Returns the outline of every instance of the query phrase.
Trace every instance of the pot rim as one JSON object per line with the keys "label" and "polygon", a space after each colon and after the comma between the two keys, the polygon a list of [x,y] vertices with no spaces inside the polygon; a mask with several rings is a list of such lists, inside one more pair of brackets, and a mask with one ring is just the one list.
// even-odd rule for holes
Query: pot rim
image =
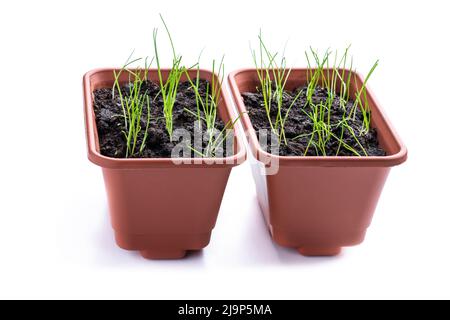
{"label": "pot rim", "polygon": [[[233,167],[242,164],[246,159],[246,151],[238,129],[240,122],[236,122],[233,129],[236,143],[237,150],[234,155],[229,157],[213,158],[120,158],[114,158],[105,156],[100,153],[95,120],[95,114],[93,108],[93,102],[91,88],[91,77],[96,74],[102,72],[111,72],[115,70],[119,72],[120,68],[97,68],[91,70],[84,74],[83,79],[84,110],[85,120],[85,125],[88,154],[88,159],[95,164],[105,168],[118,169],[140,169],[160,167],[181,168],[218,168]],[[222,82],[221,93],[223,100],[223,107],[231,120],[238,118],[233,108],[227,91]],[[218,78],[217,74],[209,70],[200,68],[200,73],[213,75]],[[161,72],[167,72],[171,70],[170,68],[161,68]],[[149,73],[157,72],[156,68],[150,68]],[[188,72],[197,72],[196,68]],[[130,68],[130,70],[135,70],[138,68]]]}
{"label": "pot rim", "polygon": [[[250,148],[253,155],[256,159],[265,163],[274,160],[279,161],[280,164],[290,166],[339,167],[389,167],[401,164],[407,160],[407,149],[392,125],[369,86],[366,86],[368,94],[375,103],[370,107],[377,109],[390,134],[398,148],[398,152],[385,156],[364,156],[360,157],[344,156],[284,156],[274,155],[263,150],[260,145],[246,108],[237,84],[235,77],[243,73],[257,72],[255,68],[243,68],[232,71],[228,76],[228,80],[233,98],[239,112],[243,114],[240,119],[248,136]],[[292,68],[292,71],[301,72],[305,72],[310,69],[304,68]],[[359,72],[352,71],[361,82],[363,78]],[[351,70],[345,69],[348,73]]]}

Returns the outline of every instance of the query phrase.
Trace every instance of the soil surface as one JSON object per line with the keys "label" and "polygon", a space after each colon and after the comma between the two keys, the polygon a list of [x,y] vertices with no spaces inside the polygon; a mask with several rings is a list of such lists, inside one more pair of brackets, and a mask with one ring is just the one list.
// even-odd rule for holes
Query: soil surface
{"label": "soil surface", "polygon": [[[109,157],[120,158],[126,158],[126,140],[123,132],[125,126],[122,108],[118,93],[113,97],[111,87],[98,89],[94,91],[94,110],[95,114],[101,154]],[[149,96],[151,103],[150,112],[151,116],[147,139],[142,153],[136,153],[132,157],[145,158],[170,158],[174,146],[180,143],[180,141],[170,141],[169,135],[165,126],[165,120],[163,110],[163,101],[159,91],[159,85],[150,81],[145,81],[141,88],[141,94]],[[173,130],[179,129],[184,129],[190,132],[193,142],[194,132],[194,125],[197,117],[184,110],[186,108],[196,113],[197,109],[196,105],[195,94],[189,82],[188,81],[179,83],[175,104],[173,111]],[[141,118],[141,126],[142,130],[138,138],[137,146],[140,148],[147,122],[147,110],[144,106]],[[202,97],[206,96],[207,80],[200,80],[200,85],[199,92]],[[217,114],[216,124],[215,128],[220,131],[224,128],[224,124]],[[125,85],[120,88],[125,97],[130,91],[130,85]],[[206,125],[203,120],[202,129],[206,132]],[[205,148],[207,143],[203,141],[203,148]],[[193,157],[193,153],[188,157]]]}
{"label": "soil surface", "polygon": [[[313,131],[313,122],[304,111],[310,112],[311,108],[307,102],[306,91],[306,87],[299,87],[294,92],[285,91],[283,98],[282,116],[284,115],[294,99],[301,90],[302,92],[290,111],[285,127],[285,132],[288,144],[281,143],[279,150],[279,155],[284,156],[320,156],[324,155],[313,146],[307,147],[311,137],[309,134]],[[265,129],[270,133],[270,126],[267,115],[262,94],[258,93],[247,92],[242,94],[246,107],[254,128],[257,131]],[[386,152],[379,146],[376,128],[371,128],[369,132],[363,135],[358,135],[363,124],[363,118],[362,113],[358,107],[355,118],[347,121],[354,131],[359,141],[369,156],[385,156]],[[341,128],[336,126],[343,118],[344,111],[337,96],[332,103],[331,112],[331,119],[330,123],[334,133],[337,137],[341,137]],[[327,156],[357,156],[352,152],[339,145],[339,140],[331,138],[326,145]],[[343,141],[357,151],[360,155],[364,155],[363,151],[349,130],[345,130],[343,136]],[[318,86],[313,95],[312,99],[317,105],[321,100],[324,104],[327,99],[327,90]],[[272,123],[275,123],[277,112],[276,102],[272,102],[271,115]],[[346,115],[352,110],[353,101],[349,100],[346,106]]]}

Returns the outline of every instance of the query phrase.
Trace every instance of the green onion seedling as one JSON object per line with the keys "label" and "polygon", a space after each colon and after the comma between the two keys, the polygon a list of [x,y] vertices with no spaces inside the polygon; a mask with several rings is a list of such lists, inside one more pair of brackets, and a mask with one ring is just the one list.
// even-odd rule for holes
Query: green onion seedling
{"label": "green onion seedling", "polygon": [[[187,78],[191,85],[191,87],[195,94],[197,107],[197,113],[185,108],[185,111],[195,116],[200,126],[203,121],[206,125],[206,131],[208,135],[208,142],[204,152],[195,149],[191,147],[190,148],[194,153],[203,157],[210,157],[215,156],[216,151],[226,138],[229,132],[224,136],[225,131],[231,127],[233,127],[237,120],[229,121],[218,135],[215,135],[216,131],[215,124],[216,126],[217,111],[219,103],[221,88],[225,74],[224,69],[224,56],[223,55],[217,68],[216,65],[216,61],[213,59],[212,70],[213,77],[212,75],[211,81],[206,83],[206,92],[204,96],[200,93],[200,58],[197,64],[197,77],[193,80],[186,69],[185,73]],[[215,75],[217,69],[217,77]]]}
{"label": "green onion seedling", "polygon": [[157,44],[157,34],[158,30],[154,28],[153,35],[153,39],[154,49],[157,66],[158,77],[160,85],[160,92],[163,100],[164,110],[164,114],[166,125],[166,129],[172,141],[173,129],[173,110],[176,99],[177,92],[181,77],[186,69],[181,63],[182,57],[177,55],[171,35],[162,15],[159,15],[162,21],[169,39],[172,50],[172,66],[166,81],[163,80]]}
{"label": "green onion seedling", "polygon": [[[361,88],[356,92],[355,101],[352,111],[353,111],[353,116],[357,115],[356,114],[356,109],[358,105],[363,116],[363,128],[361,128],[360,136],[361,135],[368,133],[370,129],[371,115],[368,101],[367,94],[366,86],[369,79],[378,65],[380,60],[377,60],[372,67],[369,72],[365,79]],[[359,87],[358,86],[355,76],[355,88]]]}
{"label": "green onion seedling", "polygon": [[191,146],[188,146],[191,151],[198,155],[202,157],[208,158],[217,156],[217,150],[221,147],[223,143],[229,136],[232,132],[231,130],[242,115],[239,115],[236,119],[228,121],[224,127],[224,129],[214,136],[214,132],[211,132],[208,143],[204,151],[197,150]]}
{"label": "green onion seedling", "polygon": [[[309,53],[305,52],[308,65],[306,93],[307,102],[302,111],[308,116],[312,123],[312,128],[311,132],[299,135],[293,138],[293,140],[309,137],[308,143],[303,155],[307,155],[310,149],[314,148],[317,155],[328,156],[327,145],[333,140],[338,141],[337,156],[342,148],[346,149],[357,156],[361,156],[361,152],[352,147],[344,141],[344,133],[349,132],[363,154],[367,156],[367,152],[349,122],[355,120],[356,114],[358,107],[362,114],[363,120],[363,127],[360,131],[359,136],[367,134],[370,129],[370,113],[366,89],[367,82],[378,64],[378,60],[373,66],[365,80],[361,89],[357,88],[356,78],[355,77],[356,96],[354,104],[347,115],[347,107],[350,97],[350,90],[351,78],[353,74],[353,58],[350,59],[350,69],[346,70],[350,45],[348,46],[343,55],[339,60],[337,51],[335,52],[333,65],[331,67],[329,60],[331,54],[328,49],[323,58],[320,60],[318,52],[310,48],[311,55],[316,64],[315,68],[311,68]],[[331,109],[336,98],[339,98],[339,105],[343,111],[342,120],[337,123],[331,123]],[[321,101],[314,101],[313,97],[319,84],[326,89],[327,95],[325,102]],[[339,135],[334,132],[340,132]]]}
{"label": "green onion seedling", "polygon": [[[300,96],[302,92],[297,94],[283,115],[283,101],[285,94],[285,88],[290,75],[292,68],[287,68],[287,64],[284,51],[277,62],[278,53],[273,53],[268,49],[263,40],[261,30],[258,36],[259,44],[259,64],[255,50],[251,50],[260,85],[259,90],[263,96],[264,106],[271,130],[278,138],[278,143],[288,144],[285,133],[285,127],[290,111]],[[272,119],[272,103],[275,102],[276,112],[275,119]]]}
{"label": "green onion seedling", "polygon": [[[119,72],[114,71],[113,98],[115,94],[115,89],[117,91],[123,113],[124,123],[124,130],[122,131],[125,137],[126,143],[126,158],[136,156],[139,138],[142,130],[141,123],[144,107],[147,113],[145,130],[139,148],[139,155],[143,152],[147,140],[150,121],[150,99],[146,91],[145,93],[141,93],[143,83],[148,80],[148,74],[150,66],[153,60],[149,64],[147,59],[145,59],[145,66],[143,70],[132,71],[127,67],[132,63],[141,59],[137,59],[131,61],[131,54],[130,56],[125,64],[120,70]],[[120,86],[120,76],[125,70],[129,75],[129,91],[127,95],[124,95]]]}

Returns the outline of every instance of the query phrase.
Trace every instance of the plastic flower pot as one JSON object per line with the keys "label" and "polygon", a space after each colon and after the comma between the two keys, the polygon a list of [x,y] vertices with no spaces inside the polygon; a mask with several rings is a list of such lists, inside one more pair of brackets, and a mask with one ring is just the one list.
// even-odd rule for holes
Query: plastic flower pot
{"label": "plastic flower pot", "polygon": [[[407,157],[407,150],[397,135],[370,89],[367,92],[372,115],[372,126],[377,128],[379,142],[388,155],[380,157],[337,157],[333,156],[323,157],[308,156],[302,157],[280,156],[269,154],[262,149],[250,118],[246,113],[240,118],[247,133],[252,157],[253,174],[257,189],[258,201],[274,241],[280,245],[297,249],[302,254],[308,256],[331,256],[339,254],[342,247],[356,245],[362,242],[370,224],[381,192],[391,167],[403,163]],[[241,93],[246,92],[254,92],[259,83],[255,69],[243,69],[229,74],[229,81],[235,102],[240,112],[245,112],[246,108]],[[305,84],[307,80],[306,69],[293,69],[286,87],[291,90]],[[359,88],[363,85],[363,78],[355,73]],[[354,98],[355,90],[351,87],[351,93]]]}
{"label": "plastic flower pot", "polygon": [[[135,158],[131,159],[106,157],[99,153],[99,144],[93,107],[93,91],[98,88],[112,87],[114,82],[113,69],[96,69],[84,75],[84,106],[88,155],[89,160],[102,168],[112,224],[118,246],[124,249],[140,251],[142,256],[149,259],[171,259],[184,257],[188,250],[199,250],[208,245],[218,214],[224,192],[231,169],[245,160],[246,152],[236,131],[234,141],[234,153],[231,157],[210,159],[202,158],[188,159],[189,163],[177,164],[170,158]],[[228,98],[221,89],[221,101],[218,107],[219,115],[224,122],[237,118],[232,111]],[[200,78],[210,80],[213,75],[210,71],[201,70]],[[149,79],[157,81],[156,70],[150,70]],[[124,72],[120,81],[127,82],[129,74]],[[163,70],[163,77],[167,77],[168,70]],[[191,77],[195,77],[196,70],[192,70]]]}

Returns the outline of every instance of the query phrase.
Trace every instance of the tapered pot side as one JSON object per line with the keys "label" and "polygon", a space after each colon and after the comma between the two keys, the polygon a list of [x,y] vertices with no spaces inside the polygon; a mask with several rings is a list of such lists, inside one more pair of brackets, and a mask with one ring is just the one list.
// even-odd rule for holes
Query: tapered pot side
{"label": "tapered pot side", "polygon": [[[187,159],[180,163],[181,159],[161,158],[144,158],[122,159],[106,157],[100,154],[98,137],[93,106],[93,93],[95,89],[113,86],[114,80],[113,69],[98,69],[88,72],[84,77],[84,104],[88,157],[92,162],[102,167],[111,219],[117,243],[123,249],[140,251],[145,258],[182,258],[188,250],[199,250],[208,245],[217,217],[223,195],[231,169],[245,160],[246,152],[235,128],[234,154],[227,158],[209,159],[205,158]],[[228,99],[222,88],[217,113],[224,123],[236,118]],[[200,70],[200,78],[210,80],[213,74],[205,70]],[[157,70],[150,70],[149,79],[157,82]],[[128,75],[125,71],[119,81],[128,82]],[[167,77],[168,70],[163,70],[163,78]],[[190,76],[196,77],[196,70],[192,70]]]}
{"label": "tapered pot side", "polygon": [[[274,241],[281,245],[298,249],[301,254],[315,256],[338,254],[342,247],[354,245],[361,243],[370,224],[381,192],[391,167],[404,162],[407,157],[407,150],[394,130],[369,87],[367,96],[372,115],[372,126],[377,129],[379,143],[386,152],[386,156],[378,157],[361,157],[331,156],[323,157],[311,156],[297,157],[272,155],[262,150],[249,116],[245,113],[240,119],[246,131],[251,151],[250,156],[255,159],[252,170],[257,189],[258,201]],[[230,88],[239,112],[247,111],[241,95],[244,92],[254,92],[259,82],[255,69],[244,69],[233,72],[229,75]],[[287,89],[294,89],[307,83],[307,69],[293,69],[287,83]],[[364,79],[358,74],[354,74],[359,88],[362,86]],[[350,89],[351,96],[355,97],[355,89],[353,85]]]}

